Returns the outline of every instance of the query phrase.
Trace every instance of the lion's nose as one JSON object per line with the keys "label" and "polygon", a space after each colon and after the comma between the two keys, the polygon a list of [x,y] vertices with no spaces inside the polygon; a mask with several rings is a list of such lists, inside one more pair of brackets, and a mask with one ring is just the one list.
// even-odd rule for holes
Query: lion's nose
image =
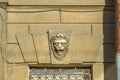
{"label": "lion's nose", "polygon": [[62,47],[62,44],[58,44],[58,47]]}

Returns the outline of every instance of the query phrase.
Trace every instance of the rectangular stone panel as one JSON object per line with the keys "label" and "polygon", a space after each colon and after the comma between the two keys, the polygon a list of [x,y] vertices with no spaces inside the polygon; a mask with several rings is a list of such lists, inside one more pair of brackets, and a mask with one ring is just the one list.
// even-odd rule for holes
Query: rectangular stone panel
{"label": "rectangular stone panel", "polygon": [[28,26],[30,25],[24,24],[19,24],[21,25],[15,24],[8,24],[7,27],[7,43],[17,43],[17,41],[15,35],[19,33],[28,34],[29,30],[28,32]]}
{"label": "rectangular stone panel", "polygon": [[19,45],[20,48],[22,53],[25,60],[25,62],[33,62],[31,63],[37,62],[37,57],[34,45],[33,39],[31,35],[20,34],[16,35],[18,37],[16,37],[18,41]]}
{"label": "rectangular stone panel", "polygon": [[86,42],[84,43],[83,54],[83,62],[103,62],[103,53],[104,55],[103,51],[103,47],[102,43],[103,41],[103,37],[101,36],[88,36]]}
{"label": "rectangular stone panel", "polygon": [[7,65],[6,73],[7,71],[6,79],[9,80],[19,80],[17,79],[22,80],[29,80],[29,66],[28,65],[18,64],[11,64]]}
{"label": "rectangular stone panel", "polygon": [[[107,80],[105,79],[104,78],[104,64],[102,63],[94,63],[92,67],[93,78],[91,79],[96,80]],[[111,80],[111,79],[110,78],[110,80]]]}
{"label": "rectangular stone panel", "polygon": [[94,12],[95,11],[91,12],[74,12],[70,11],[72,12],[69,12],[65,11],[67,12],[63,11],[61,13],[61,22],[64,23],[113,23],[114,21],[114,12],[112,11],[106,11],[102,12],[104,11],[100,11],[96,12],[98,11]]}
{"label": "rectangular stone panel", "polygon": [[37,52],[38,62],[41,63],[50,63],[51,62],[50,59],[50,54],[48,40],[48,35],[46,34],[41,34],[43,33],[39,34],[41,33],[37,34],[32,34],[34,39],[36,51]]}
{"label": "rectangular stone panel", "polygon": [[32,1],[26,0],[8,0],[9,5],[106,5],[104,4],[109,5],[113,5],[114,1],[113,3],[113,0],[105,0],[107,1],[103,0],[73,0],[75,1],[71,0],[49,0],[51,1],[47,0],[35,0],[37,1],[31,0]]}
{"label": "rectangular stone panel", "polygon": [[24,62],[24,60],[22,54],[18,45],[19,44],[7,44],[6,49],[6,53],[7,61],[11,63],[15,63],[16,62],[17,63]]}
{"label": "rectangular stone panel", "polygon": [[[71,47],[71,56],[70,63],[82,63],[84,59],[84,52],[83,54],[84,50],[84,49],[86,45],[85,44],[87,40],[88,36],[89,35],[82,35],[78,34],[76,35],[72,35],[71,40],[70,49]],[[86,56],[87,56],[87,55],[86,54]]]}
{"label": "rectangular stone panel", "polygon": [[59,22],[60,17],[59,12],[60,11],[42,11],[44,12],[39,12],[31,13],[33,12],[24,13],[20,12],[22,13],[14,13],[16,12],[12,13],[8,13],[8,17],[7,22],[10,23],[55,23]]}

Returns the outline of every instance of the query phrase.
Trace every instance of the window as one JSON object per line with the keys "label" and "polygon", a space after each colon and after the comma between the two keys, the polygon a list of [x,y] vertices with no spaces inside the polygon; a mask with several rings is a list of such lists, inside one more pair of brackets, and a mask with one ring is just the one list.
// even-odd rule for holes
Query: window
{"label": "window", "polygon": [[30,80],[91,80],[91,69],[89,68],[85,68],[75,67],[71,67],[63,68],[65,67],[61,68],[48,67],[46,68],[31,68],[30,71]]}

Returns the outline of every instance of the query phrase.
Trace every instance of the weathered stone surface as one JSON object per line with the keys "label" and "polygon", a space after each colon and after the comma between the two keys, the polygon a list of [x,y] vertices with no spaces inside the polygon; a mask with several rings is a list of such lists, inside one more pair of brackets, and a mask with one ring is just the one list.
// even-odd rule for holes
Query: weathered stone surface
{"label": "weathered stone surface", "polygon": [[58,23],[60,21],[60,17],[58,16],[60,16],[58,11],[42,11],[44,12],[39,12],[31,13],[33,12],[25,13],[8,13],[8,17],[7,22],[10,23]]}
{"label": "weathered stone surface", "polygon": [[[40,36],[39,35],[36,37],[35,41],[34,40],[35,44],[36,44],[35,47],[37,49],[38,52],[37,52],[38,55],[37,56],[38,56],[39,63],[44,63],[45,60],[46,60],[47,56],[49,56],[49,52],[47,48],[46,49],[44,47],[47,47],[48,46],[47,44],[48,44],[48,40],[47,39],[48,38],[47,31],[49,31],[49,30],[63,30],[64,29],[64,32],[66,30],[67,31],[68,30],[68,31],[72,31],[72,34],[73,34],[72,42],[71,42],[71,50],[72,50],[72,54],[73,56],[71,57],[71,63],[81,63],[81,62],[103,62],[104,59],[103,58],[104,51],[103,51],[104,49],[103,49],[104,46],[102,45],[104,41],[104,39],[103,39],[103,32],[102,32],[102,28],[103,27],[101,23],[100,27],[99,27],[99,25],[96,24],[96,25],[94,24],[93,25],[90,25],[90,24],[31,24],[31,25],[29,25],[29,28],[28,27],[26,28],[24,27],[26,29],[26,31],[28,31],[29,35],[31,32],[32,34],[39,34],[40,33],[44,34],[41,37],[43,36],[44,38],[40,38]],[[11,28],[15,28],[11,26],[16,26],[16,24],[13,25],[13,24],[10,24],[8,25],[8,30],[11,30]],[[15,34],[17,34],[17,33],[15,33],[17,31],[17,29],[15,29],[14,33],[13,33],[14,35],[11,35],[11,32],[9,31],[9,33],[8,34],[14,37],[13,38],[15,38],[15,36],[14,36]],[[45,53],[45,55],[48,55],[44,57],[40,58],[40,56],[44,56],[41,52]],[[28,26],[25,24],[25,25],[22,24],[17,25],[17,26]],[[41,41],[41,44],[43,44],[43,46],[40,45],[38,45],[39,44],[39,40]],[[76,58],[76,56],[74,56],[74,54],[78,55],[77,57],[79,58]],[[48,61],[46,61],[48,63],[50,62],[49,59],[47,59]],[[100,30],[100,33],[96,31],[99,31]],[[11,38],[11,41],[12,41],[12,38]],[[42,40],[42,39],[45,39],[45,40]],[[27,44],[26,47],[28,47]],[[29,30],[27,30],[28,28]],[[42,41],[44,41],[43,43]],[[85,56],[86,54],[87,56]],[[96,26],[96,25],[98,25]],[[22,28],[20,27],[22,29]],[[99,28],[101,28],[99,29]],[[99,33],[97,34],[97,33]],[[33,37],[35,37],[33,36]],[[97,46],[95,47],[95,46]],[[79,56],[79,55],[81,55]],[[107,25],[107,24],[106,24]],[[109,26],[109,25],[108,25]],[[19,29],[19,28],[18,28]],[[111,28],[110,28],[111,29]],[[19,33],[19,32],[18,32]],[[21,33],[21,32],[20,32]],[[95,34],[96,34],[96,35]],[[37,46],[36,45],[37,45]],[[74,46],[74,47],[73,47]],[[44,50],[45,49],[45,50]],[[112,49],[113,50],[113,49]],[[44,52],[43,52],[44,51]],[[96,56],[97,56],[97,57]]]}
{"label": "weathered stone surface", "polygon": [[8,24],[7,27],[7,42],[10,43],[17,43],[15,36],[17,34],[22,33],[26,34],[31,33],[41,33],[41,32],[45,33],[49,30],[68,30],[73,32],[71,33],[76,33],[74,34],[80,33],[80,35],[87,35],[91,34],[91,25],[89,24],[33,24],[29,25],[25,24]]}
{"label": "weathered stone surface", "polygon": [[114,21],[114,12],[112,11],[107,11],[101,12],[103,11],[99,12],[61,12],[61,22],[64,23],[82,23],[80,24],[85,23],[113,23]]}
{"label": "weathered stone surface", "polygon": [[100,36],[96,35],[98,36],[88,36],[86,42],[83,44],[85,45],[83,49],[83,62],[103,62],[103,53],[104,55],[103,50],[103,45],[102,47],[103,38],[104,37]]}
{"label": "weathered stone surface", "polygon": [[91,1],[87,0],[77,0],[71,1],[73,0],[69,1],[71,0],[63,0],[57,1],[59,0],[55,1],[57,0],[50,0],[52,1],[46,0],[42,0],[38,1],[40,0],[33,1],[35,0],[28,1],[30,0],[19,0],[21,1],[15,0],[8,0],[9,5],[106,5],[104,4],[109,5],[113,5],[114,1],[113,3],[113,0],[105,0],[107,1],[103,0],[89,0]]}
{"label": "weathered stone surface", "polygon": [[[9,6],[7,6],[7,12],[4,5],[0,8],[0,12],[2,16],[0,18],[0,37],[2,36],[2,40],[0,39],[0,45],[2,41],[2,46],[4,49],[1,51],[5,53],[4,55],[2,52],[3,56],[3,57],[7,57],[7,60],[11,62],[13,64],[9,64],[4,61],[0,54],[0,80],[29,80],[29,67],[44,67],[44,68],[49,66],[54,67],[60,67],[60,66],[64,67],[68,66],[69,67],[73,66],[90,67],[92,68],[92,79],[95,80],[115,80],[116,75],[114,62],[115,62],[115,38],[114,14],[114,10],[109,8],[113,8],[114,0],[72,0],[74,1],[66,0],[32,0],[0,0],[0,2],[5,2],[7,2]],[[72,38],[70,46],[71,46],[71,55],[70,62],[72,62],[68,65],[60,65],[62,64],[56,65],[51,65],[51,59],[50,55],[48,38],[47,31],[49,31],[50,30],[57,30],[72,31]],[[29,64],[30,62],[34,62],[33,65]],[[6,18],[6,11],[7,13],[7,21]],[[23,62],[20,65],[19,62]],[[25,35],[20,35],[21,33]],[[23,63],[24,61],[28,63]],[[7,30],[6,27],[6,23],[7,25]],[[1,7],[2,3],[0,5]],[[3,20],[4,22],[1,21]],[[88,65],[90,66],[85,66]]]}
{"label": "weathered stone surface", "polygon": [[[6,45],[5,47],[6,38],[5,33],[6,35],[6,31],[3,30],[6,30],[6,23],[7,25],[6,20],[6,7],[7,5],[3,3],[2,5],[0,2],[0,80],[5,80],[6,79],[5,74],[6,76],[5,72],[6,68],[5,63],[6,65],[5,49]],[[2,1],[3,1],[4,0],[2,0]],[[7,0],[5,0],[5,1],[6,1]]]}
{"label": "weathered stone surface", "polygon": [[66,31],[72,31],[72,33],[76,33],[74,34],[80,33],[80,35],[84,34],[82,35],[87,35],[91,34],[91,25],[89,24],[31,24],[30,27],[30,32],[33,33],[40,33],[41,32],[45,33],[50,30],[59,30],[63,31],[61,30]]}
{"label": "weathered stone surface", "polygon": [[5,66],[4,68],[4,63],[1,53],[1,49],[0,52],[0,80],[4,80],[5,76],[4,77],[4,72]]}
{"label": "weathered stone surface", "polygon": [[24,60],[22,54],[20,50],[20,48],[18,44],[7,44],[6,51],[6,53],[7,61],[11,63],[15,63],[16,62],[17,63],[24,62]]}
{"label": "weathered stone surface", "polygon": [[48,39],[48,35],[46,34],[40,33],[42,34],[39,33],[37,34],[32,34],[34,39],[36,51],[37,53],[38,62],[41,63],[51,63],[50,56],[49,46],[48,42],[49,44]]}
{"label": "weathered stone surface", "polygon": [[104,64],[102,63],[94,63],[92,67],[93,73],[92,71],[93,75],[93,80],[105,80],[104,77]]}
{"label": "weathered stone surface", "polygon": [[37,62],[37,57],[34,45],[33,39],[31,35],[22,34],[18,34],[17,37],[18,42],[22,53],[25,60],[25,62],[33,62],[31,63],[36,62]]}
{"label": "weathered stone surface", "polygon": [[[72,35],[71,40],[71,46],[70,44],[71,52],[71,57],[70,62],[73,63],[82,63],[84,60],[84,50],[86,46],[85,43],[87,42],[88,36],[89,35],[82,35],[78,34],[76,35]],[[87,56],[87,55],[86,54],[86,56]]]}
{"label": "weathered stone surface", "polygon": [[24,64],[25,65],[17,64],[10,64],[6,67],[8,67],[7,70],[7,75],[6,79],[9,80],[19,80],[17,79],[22,80],[29,80],[29,66]]}
{"label": "weathered stone surface", "polygon": [[84,11],[89,12],[89,11],[93,12],[96,11],[94,12],[98,11],[102,11],[105,7],[107,11],[109,8],[114,8],[112,7],[97,6],[89,6],[91,5],[83,6],[64,6],[66,5],[62,6],[60,5],[54,6],[56,5],[52,6],[48,5],[50,6],[43,6],[45,5],[41,6],[37,5],[39,6],[33,6],[29,5],[31,6],[21,6],[23,7],[19,6],[15,7],[17,6],[8,6],[7,8],[7,12],[10,13],[19,13],[28,12],[26,13],[30,12],[34,12],[33,13],[37,12],[50,11],[70,11],[77,12],[75,11],[81,12],[79,11],[83,12],[81,11],[86,12]]}
{"label": "weathered stone surface", "polygon": [[26,25],[20,24],[22,25],[14,24],[8,24],[7,27],[7,43],[17,43],[16,36],[15,35],[19,33],[26,34],[28,34],[29,30],[28,32],[28,27],[29,25],[24,24]]}

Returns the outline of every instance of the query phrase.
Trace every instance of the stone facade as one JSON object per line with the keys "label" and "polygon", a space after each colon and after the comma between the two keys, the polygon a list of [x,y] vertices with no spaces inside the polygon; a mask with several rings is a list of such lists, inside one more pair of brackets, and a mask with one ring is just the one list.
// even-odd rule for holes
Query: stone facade
{"label": "stone facade", "polygon": [[[116,80],[115,63],[115,35],[114,14],[115,16],[113,0],[59,0],[61,1],[55,0],[35,0],[0,0],[0,51],[1,49],[0,58],[0,80],[29,80],[29,72],[31,67],[38,67],[43,66],[41,67],[50,66],[54,67],[58,66],[62,66],[66,67],[73,66],[90,67],[92,71],[92,80]],[[68,32],[69,31],[71,32],[70,36],[70,45],[69,43],[70,49],[69,48],[70,55],[66,58],[67,59],[60,62],[59,61],[54,62],[55,60],[51,57],[49,37],[48,31],[52,30],[50,31],[60,31],[64,33]]]}

